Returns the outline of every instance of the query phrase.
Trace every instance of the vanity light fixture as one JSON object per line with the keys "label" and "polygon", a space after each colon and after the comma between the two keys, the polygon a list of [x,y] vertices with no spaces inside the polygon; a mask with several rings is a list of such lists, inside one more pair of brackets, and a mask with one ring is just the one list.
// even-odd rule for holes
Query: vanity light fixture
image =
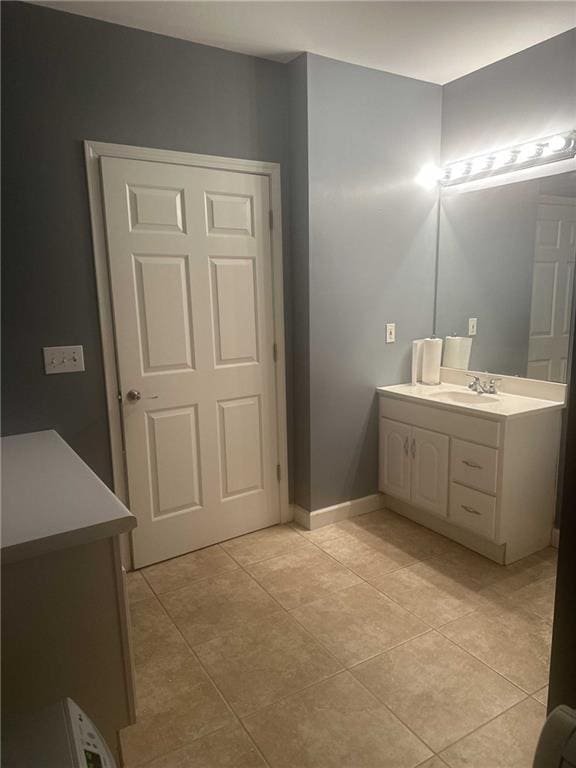
{"label": "vanity light fixture", "polygon": [[448,164],[439,172],[439,180],[441,185],[446,186],[484,178],[497,174],[562,160],[574,158],[576,154],[576,130],[538,139],[505,149]]}

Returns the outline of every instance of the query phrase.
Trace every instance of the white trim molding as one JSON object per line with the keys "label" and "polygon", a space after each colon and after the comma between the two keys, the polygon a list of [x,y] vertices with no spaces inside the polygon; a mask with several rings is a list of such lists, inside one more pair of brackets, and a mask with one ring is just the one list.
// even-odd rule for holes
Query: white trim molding
{"label": "white trim molding", "polygon": [[[111,297],[100,166],[100,157],[107,157],[175,164],[268,176],[270,188],[270,203],[273,221],[271,242],[272,248],[274,334],[276,346],[276,409],[278,444],[280,518],[282,524],[293,519],[288,497],[288,472],[285,341],[284,324],[281,183],[280,164],[273,163],[98,142],[85,140],[84,144],[99,311],[113,475],[114,491],[123,502],[128,503],[122,424],[118,392],[117,358]],[[131,554],[128,542],[122,541],[122,559],[125,567],[131,568]]]}
{"label": "white trim molding", "polygon": [[366,513],[379,510],[384,508],[384,494],[378,493],[312,511],[308,511],[296,504],[293,505],[294,521],[307,530],[313,530]]}

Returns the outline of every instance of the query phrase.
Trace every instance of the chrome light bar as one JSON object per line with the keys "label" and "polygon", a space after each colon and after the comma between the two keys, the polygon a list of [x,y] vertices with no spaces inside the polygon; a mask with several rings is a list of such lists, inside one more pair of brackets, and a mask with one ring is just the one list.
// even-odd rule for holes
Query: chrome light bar
{"label": "chrome light bar", "polygon": [[440,185],[449,186],[530,167],[572,158],[576,157],[576,131],[571,131],[535,140],[504,149],[451,163],[445,166],[439,174]]}

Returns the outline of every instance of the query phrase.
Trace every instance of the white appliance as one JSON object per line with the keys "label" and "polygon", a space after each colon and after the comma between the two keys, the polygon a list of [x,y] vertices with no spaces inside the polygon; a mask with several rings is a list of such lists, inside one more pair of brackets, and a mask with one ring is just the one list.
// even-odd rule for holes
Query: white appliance
{"label": "white appliance", "polygon": [[72,699],[66,698],[32,715],[4,724],[2,764],[3,768],[117,768],[117,764],[105,741],[92,721]]}

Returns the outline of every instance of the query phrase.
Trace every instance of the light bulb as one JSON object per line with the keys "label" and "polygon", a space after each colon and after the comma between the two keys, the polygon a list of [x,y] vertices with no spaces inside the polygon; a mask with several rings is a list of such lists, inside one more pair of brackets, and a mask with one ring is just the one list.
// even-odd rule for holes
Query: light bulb
{"label": "light bulb", "polygon": [[442,170],[433,164],[426,164],[421,170],[416,179],[417,183],[426,188],[433,188],[439,180],[442,174]]}
{"label": "light bulb", "polygon": [[484,172],[490,170],[493,160],[492,156],[482,156],[484,157],[479,157],[473,160],[471,166],[471,174],[476,174]]}
{"label": "light bulb", "polygon": [[460,162],[462,163],[457,163],[451,167],[451,176],[453,179],[462,177],[468,174],[470,170],[470,163],[466,162]]}
{"label": "light bulb", "polygon": [[548,142],[548,146],[551,152],[556,152],[560,151],[564,149],[568,146],[569,140],[561,135],[556,135]]}
{"label": "light bulb", "polygon": [[523,146],[520,151],[518,157],[518,161],[523,162],[529,160],[538,156],[541,152],[541,146],[535,143],[531,143]]}
{"label": "light bulb", "polygon": [[495,155],[493,166],[495,168],[500,168],[506,165],[510,164],[515,161],[516,157],[516,152],[511,150],[505,150],[500,152]]}

